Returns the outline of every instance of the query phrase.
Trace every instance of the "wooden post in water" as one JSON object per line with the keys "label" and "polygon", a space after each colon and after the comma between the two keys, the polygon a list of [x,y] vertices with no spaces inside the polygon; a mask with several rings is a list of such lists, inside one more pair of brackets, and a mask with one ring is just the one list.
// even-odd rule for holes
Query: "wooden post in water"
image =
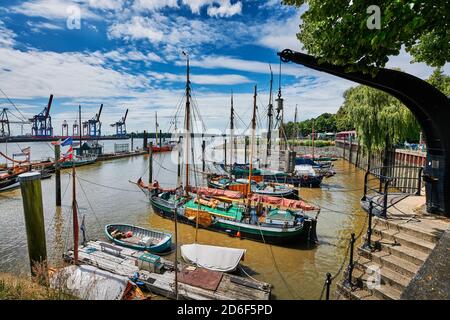
{"label": "wooden post in water", "polygon": [[147,137],[147,133],[144,129],[143,136],[143,150],[146,150],[148,146],[146,145],[148,144]]}
{"label": "wooden post in water", "polygon": [[134,134],[135,133],[131,132],[131,150],[129,151],[133,152],[134,150]]}
{"label": "wooden post in water", "polygon": [[153,142],[150,142],[149,149],[149,183],[150,185],[153,181]]}
{"label": "wooden post in water", "polygon": [[60,165],[60,161],[59,163],[60,157],[60,149],[61,151],[60,144],[60,139],[57,144],[55,144],[54,152],[55,154],[55,165],[54,163],[55,171],[55,198],[56,206],[59,207],[61,206],[61,184]]}
{"label": "wooden post in water", "polygon": [[19,175],[24,212],[26,228],[28,248],[31,271],[32,276],[36,276],[35,264],[44,264],[45,270],[47,267],[47,260],[46,243],[44,221],[41,181],[40,182],[41,174],[38,172],[29,172]]}

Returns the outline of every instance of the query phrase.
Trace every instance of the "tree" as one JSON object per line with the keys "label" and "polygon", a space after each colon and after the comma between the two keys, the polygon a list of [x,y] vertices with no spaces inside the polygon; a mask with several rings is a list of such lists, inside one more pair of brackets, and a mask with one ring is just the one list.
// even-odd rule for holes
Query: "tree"
{"label": "tree", "polygon": [[436,68],[433,73],[427,80],[429,83],[438,89],[447,96],[449,96],[450,94],[450,77],[444,74],[441,68]]}
{"label": "tree", "polygon": [[349,118],[357,132],[358,137],[363,146],[371,153],[375,151],[380,151],[391,147],[406,140],[415,141],[418,139],[420,128],[414,116],[400,101],[386,93],[370,87],[361,85],[348,89],[344,94],[344,103],[343,108],[345,108]]}
{"label": "tree", "polygon": [[370,2],[359,0],[283,0],[284,4],[297,6],[308,5],[308,9],[300,16],[303,21],[297,36],[309,54],[319,57],[321,61],[338,65],[355,64],[355,69],[365,72],[374,72],[373,67],[384,67],[390,56],[399,54],[402,47],[413,56],[415,62],[423,62],[434,67],[440,67],[449,61],[450,49],[449,45],[450,41],[448,9],[448,0],[404,0],[400,1],[386,0],[375,1],[380,9],[381,24],[379,29],[368,29],[367,22],[373,13],[367,13]]}

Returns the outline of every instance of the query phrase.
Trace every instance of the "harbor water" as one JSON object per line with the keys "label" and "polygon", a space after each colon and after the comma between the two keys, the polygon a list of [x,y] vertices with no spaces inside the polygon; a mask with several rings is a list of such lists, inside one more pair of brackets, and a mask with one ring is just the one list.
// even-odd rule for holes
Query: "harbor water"
{"label": "harbor water", "polygon": [[[318,220],[317,232],[320,243],[312,248],[293,244],[289,246],[276,246],[232,237],[228,235],[200,229],[198,233],[198,243],[240,248],[247,250],[243,264],[249,276],[273,284],[273,297],[277,299],[318,299],[321,295],[327,271],[334,275],[339,270],[346,255],[351,233],[365,232],[366,215],[360,207],[360,199],[363,192],[364,172],[343,160],[334,161],[335,176],[324,180],[321,188],[301,188],[300,193],[303,199],[322,208]],[[146,181],[148,177],[148,156],[137,156],[128,158],[98,162],[92,165],[77,168],[77,198],[79,206],[80,221],[84,215],[87,239],[106,239],[103,228],[107,223],[123,223],[134,224],[144,227],[152,227],[174,231],[173,222],[154,214],[146,195],[132,183],[141,177]],[[21,193],[20,189],[0,193],[0,272],[29,273],[29,269],[25,226]],[[61,176],[63,206],[57,210],[55,206],[55,182],[54,177],[42,181],[47,247],[50,263],[57,266],[61,261],[61,253],[72,246],[71,196],[71,183],[70,170],[64,170]],[[164,187],[175,187],[177,165],[175,160],[177,151],[170,153],[155,154],[153,177]],[[51,144],[43,142],[20,144],[20,147],[31,146],[32,159],[38,160],[54,156]],[[179,243],[193,243],[195,236],[195,228],[185,225],[179,225]],[[117,141],[103,141],[105,148],[104,152],[112,152]],[[20,151],[18,144],[8,144],[8,154]],[[135,146],[142,147],[142,140],[135,139]],[[0,151],[6,151],[6,145],[0,144]],[[221,151],[217,151],[216,158],[222,157]],[[191,182],[201,184],[201,182],[191,178]],[[342,277],[342,271],[334,283]]]}

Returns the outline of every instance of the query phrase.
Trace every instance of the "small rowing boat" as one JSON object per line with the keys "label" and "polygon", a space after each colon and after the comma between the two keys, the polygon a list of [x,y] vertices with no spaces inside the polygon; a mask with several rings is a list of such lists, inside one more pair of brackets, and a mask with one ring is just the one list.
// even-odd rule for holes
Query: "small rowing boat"
{"label": "small rowing boat", "polygon": [[167,231],[163,231],[154,229],[148,229],[136,226],[125,224],[108,224],[105,228],[105,234],[110,240],[119,245],[137,250],[144,250],[155,253],[161,253],[170,249],[172,242],[172,234]]}

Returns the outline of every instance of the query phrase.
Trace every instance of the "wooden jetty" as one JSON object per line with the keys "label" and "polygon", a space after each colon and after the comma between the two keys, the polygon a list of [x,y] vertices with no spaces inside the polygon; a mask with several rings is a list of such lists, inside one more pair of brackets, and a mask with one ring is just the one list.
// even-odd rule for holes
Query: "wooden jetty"
{"label": "wooden jetty", "polygon": [[[145,252],[135,250],[100,241],[91,241],[78,249],[78,262],[95,266],[101,269],[132,278],[138,277],[137,281],[142,282],[149,291],[171,299],[176,299],[174,263],[161,258],[159,267],[153,272],[139,268],[139,259]],[[269,300],[271,292],[271,284],[231,274],[211,271],[201,268],[179,263],[178,282],[178,290],[179,298],[193,300]],[[65,254],[65,260],[73,261],[73,249]]]}

